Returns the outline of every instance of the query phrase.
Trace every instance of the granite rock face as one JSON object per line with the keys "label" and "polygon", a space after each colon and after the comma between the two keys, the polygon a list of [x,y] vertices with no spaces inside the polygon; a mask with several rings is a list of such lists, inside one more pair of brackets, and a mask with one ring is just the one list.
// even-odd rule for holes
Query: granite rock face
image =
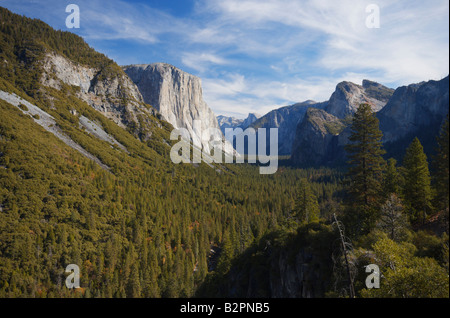
{"label": "granite rock face", "polygon": [[304,166],[316,166],[327,165],[338,160],[338,158],[342,159],[343,155],[342,147],[339,146],[339,134],[344,130],[346,126],[343,121],[321,109],[309,108],[302,122],[297,126],[296,137],[293,144],[292,153],[292,159],[296,164]]}
{"label": "granite rock face", "polygon": [[376,112],[382,109],[386,104],[394,91],[378,83],[366,80],[364,80],[362,86],[346,81],[339,83],[330,98],[327,106],[325,110],[329,113],[339,118],[344,118],[349,115],[353,115],[360,104],[365,103],[372,105],[372,109]]}
{"label": "granite rock face", "polygon": [[409,134],[430,126],[435,126],[440,127],[444,118],[448,114],[449,102],[449,76],[439,81],[431,81],[418,83],[400,87],[396,89],[394,94],[385,107],[377,115],[380,121],[380,128],[383,132],[383,142],[393,142]]}
{"label": "granite rock face", "polygon": [[245,118],[240,126],[242,129],[246,129],[248,127],[256,121],[262,116],[256,113],[249,113],[249,114],[246,119]]}
{"label": "granite rock face", "polygon": [[149,117],[139,115],[155,115],[156,111],[145,104],[143,98],[135,84],[130,80],[128,76],[119,69],[116,73],[105,74],[105,71],[95,69],[80,65],[62,56],[55,53],[47,53],[43,61],[43,73],[41,77],[41,84],[45,86],[61,89],[63,83],[80,88],[76,96],[88,104],[108,118],[112,119],[115,123],[124,128],[128,126],[132,121],[136,126],[140,126],[139,116],[145,120]]}
{"label": "granite rock face", "polygon": [[[320,102],[315,102],[310,100],[274,110],[265,115],[251,125],[252,127],[273,128],[278,128],[279,138],[279,155],[294,155],[293,150],[293,145],[298,135],[297,126],[301,124],[309,108],[314,108],[323,110],[336,118],[343,119],[354,114],[356,110],[361,103],[367,103],[371,104],[374,111],[382,109],[388,101],[394,90],[393,90],[373,81],[363,80],[362,85],[358,85],[347,81],[339,83],[328,101]],[[300,133],[305,133],[304,128]],[[324,145],[317,145],[321,147]]]}
{"label": "granite rock face", "polygon": [[[218,122],[213,112],[203,99],[201,81],[198,77],[187,73],[171,65],[163,63],[124,66],[123,69],[126,73],[137,86],[144,99],[145,103],[152,105],[161,114],[164,119],[170,123],[176,128],[184,128],[188,130],[194,143],[203,145],[205,151],[210,151],[210,147],[209,142],[223,139]],[[213,133],[209,140],[201,140],[200,130],[204,131],[211,128]],[[201,121],[201,127],[194,126],[194,121]]]}

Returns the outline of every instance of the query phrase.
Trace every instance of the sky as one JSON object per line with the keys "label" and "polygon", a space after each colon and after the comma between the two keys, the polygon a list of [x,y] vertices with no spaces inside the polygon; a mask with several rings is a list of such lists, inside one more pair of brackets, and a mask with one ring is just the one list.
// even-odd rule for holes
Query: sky
{"label": "sky", "polygon": [[[204,99],[215,114],[245,118],[250,111],[263,115],[273,109],[307,100],[327,101],[338,83],[345,80],[360,84],[363,79],[370,79],[392,88],[424,81],[441,79],[449,74],[449,0],[248,0],[132,0],[0,0],[0,5],[16,13],[44,21],[54,28],[72,32],[82,36],[89,45],[122,65],[166,62],[201,78]],[[67,28],[66,18],[71,14],[65,10],[68,4],[77,4],[80,11],[80,28]]]}

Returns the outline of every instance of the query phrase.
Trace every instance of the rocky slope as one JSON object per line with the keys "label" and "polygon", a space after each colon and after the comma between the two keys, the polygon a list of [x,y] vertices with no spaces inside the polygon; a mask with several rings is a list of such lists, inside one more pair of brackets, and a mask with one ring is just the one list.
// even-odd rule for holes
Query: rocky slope
{"label": "rocky slope", "polygon": [[339,145],[339,135],[344,129],[346,125],[343,121],[321,109],[309,108],[304,118],[297,127],[296,136],[293,145],[291,158],[297,165],[314,166],[326,165],[342,158],[343,154]]}
{"label": "rocky slope", "polygon": [[[33,120],[47,131],[51,133],[70,147],[76,150],[87,158],[95,162],[102,168],[106,170],[110,169],[107,165],[103,164],[98,158],[90,153],[85,149],[73,140],[59,128],[54,118],[50,115],[36,106],[32,104],[20,97],[15,94],[8,93],[0,90],[0,99],[5,101],[21,110],[24,114],[30,116]],[[108,135],[106,135],[110,138],[116,143],[118,142]]]}
{"label": "rocky slope", "polygon": [[399,87],[387,104],[377,115],[380,121],[380,129],[384,132],[383,142],[393,142],[409,134],[420,130],[424,127],[437,125],[439,128],[443,119],[448,112],[449,100],[449,76],[439,81],[431,81]]}
{"label": "rocky slope", "polygon": [[[184,128],[188,130],[194,143],[203,146],[206,152],[210,151],[209,141],[222,140],[223,136],[220,132],[220,127],[214,114],[203,99],[201,81],[198,77],[187,73],[171,65],[163,63],[156,63],[152,64],[124,66],[123,69],[137,86],[143,97],[144,101],[157,109],[164,119],[170,123],[176,128]],[[201,132],[213,127],[214,133],[209,140],[201,140],[201,135],[194,123],[196,120],[201,121]]]}
{"label": "rocky slope", "polygon": [[255,129],[262,128],[270,129],[271,128],[278,128],[278,155],[290,155],[297,125],[303,118],[306,112],[309,107],[324,108],[327,103],[319,103],[310,100],[273,110],[260,118],[249,126]]}
{"label": "rocky slope", "polygon": [[372,108],[375,112],[381,110],[386,104],[394,91],[378,83],[363,79],[362,86],[346,81],[339,83],[330,98],[327,107],[324,109],[329,113],[339,118],[344,118],[349,115],[353,115],[358,107],[362,103],[368,103],[372,105]]}
{"label": "rocky slope", "polygon": [[42,85],[60,90],[63,83],[80,88],[78,89],[77,97],[84,101],[108,118],[112,120],[121,127],[126,127],[133,123],[138,127],[142,125],[142,120],[148,120],[148,115],[156,115],[155,110],[144,104],[144,100],[135,84],[119,69],[114,72],[105,73],[106,71],[93,68],[75,63],[68,59],[54,52],[48,52],[43,59],[43,72],[40,81]]}

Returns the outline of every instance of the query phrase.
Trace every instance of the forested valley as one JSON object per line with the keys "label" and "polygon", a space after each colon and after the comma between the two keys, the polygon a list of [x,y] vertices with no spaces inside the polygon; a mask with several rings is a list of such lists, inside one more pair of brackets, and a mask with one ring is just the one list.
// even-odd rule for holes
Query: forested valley
{"label": "forested valley", "polygon": [[[149,116],[147,126],[131,124],[125,130],[76,97],[79,88],[65,84],[59,90],[41,85],[42,58],[46,51],[57,52],[75,62],[97,68],[104,78],[120,76],[122,71],[112,60],[90,48],[82,39],[71,33],[53,30],[43,22],[22,17],[0,7],[0,90],[15,94],[44,110],[54,118],[59,129],[100,160],[108,169],[103,168],[67,145],[37,124],[34,118],[0,98],[0,297],[150,297],[295,297],[283,285],[275,292],[272,284],[282,272],[276,266],[282,259],[285,264],[294,264],[301,253],[302,261],[316,270],[305,272],[302,296],[329,297],[449,297],[448,206],[449,199],[448,144],[448,117],[438,137],[438,146],[433,155],[426,156],[419,139],[413,139],[401,162],[391,159],[383,149],[377,119],[367,106],[362,104],[352,120],[352,144],[348,146],[348,165],[338,168],[319,167],[309,168],[295,167],[285,160],[273,175],[261,175],[256,164],[173,164],[169,159],[170,125],[157,116]],[[128,150],[123,150],[97,138],[78,125],[79,113],[97,123]],[[382,276],[380,289],[366,289],[364,265],[379,264]],[[68,264],[77,264],[81,272],[80,288],[68,289],[65,285]],[[349,250],[344,252],[337,243],[340,238],[336,220],[343,226]],[[348,256],[352,265],[349,285],[343,254]]]}

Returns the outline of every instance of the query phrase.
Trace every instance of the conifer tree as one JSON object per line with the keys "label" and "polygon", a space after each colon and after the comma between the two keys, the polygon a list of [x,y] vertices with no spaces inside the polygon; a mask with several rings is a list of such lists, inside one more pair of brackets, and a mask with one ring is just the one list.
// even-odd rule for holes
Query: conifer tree
{"label": "conifer tree", "polygon": [[294,217],[298,219],[300,223],[310,223],[316,221],[318,221],[319,217],[319,208],[316,196],[312,192],[310,185],[306,179],[302,178],[300,182],[298,196],[295,203],[294,213]]}
{"label": "conifer tree", "polygon": [[388,198],[393,194],[399,195],[400,193],[400,177],[396,164],[398,163],[397,162],[394,158],[390,158],[387,163],[386,173],[385,174],[383,182],[383,191],[385,195],[386,198]]}
{"label": "conifer tree", "polygon": [[227,229],[224,234],[223,240],[222,244],[220,257],[218,261],[216,271],[221,274],[223,274],[227,273],[231,266],[232,259],[234,255],[233,247],[232,242],[229,231]]}
{"label": "conifer tree", "polygon": [[418,138],[415,138],[407,149],[403,160],[403,164],[405,169],[405,182],[404,193],[406,205],[409,210],[410,219],[413,223],[421,218],[423,223],[425,221],[426,215],[431,209],[431,198],[432,198],[430,182],[430,176],[427,159],[422,146]]}
{"label": "conifer tree", "polygon": [[383,197],[382,184],[382,179],[385,162],[382,156],[385,152],[381,142],[382,134],[379,128],[379,122],[372,110],[370,104],[361,104],[358,108],[353,118],[351,126],[351,135],[349,138],[350,144],[346,146],[349,160],[348,180],[346,206],[346,221],[350,222],[350,226],[354,235],[368,233],[374,226],[378,216]]}

